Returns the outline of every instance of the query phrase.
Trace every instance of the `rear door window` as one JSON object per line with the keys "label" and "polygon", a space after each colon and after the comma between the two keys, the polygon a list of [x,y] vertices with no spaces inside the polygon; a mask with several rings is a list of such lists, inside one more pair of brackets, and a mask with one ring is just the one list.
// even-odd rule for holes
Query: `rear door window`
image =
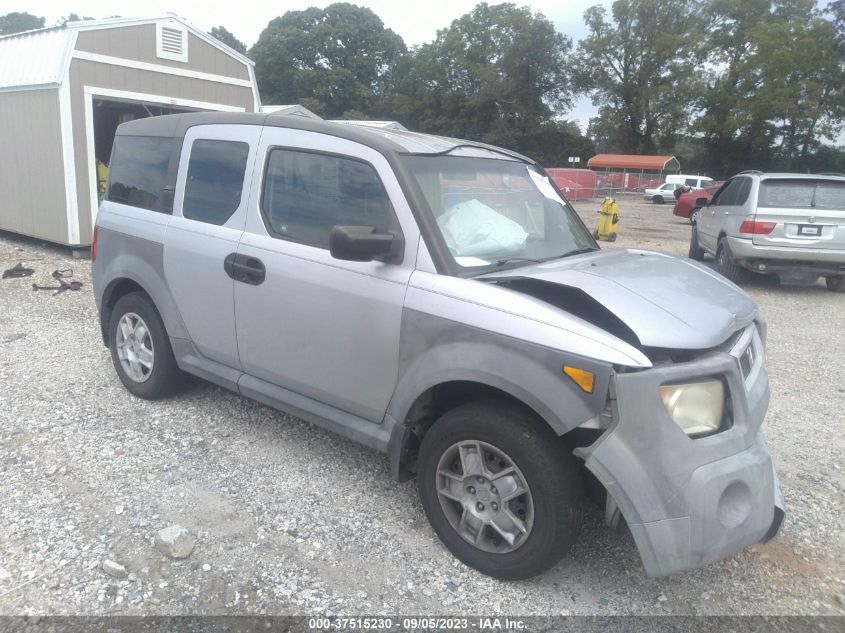
{"label": "rear door window", "polygon": [[712,204],[714,206],[731,206],[737,204],[737,200],[740,188],[742,187],[742,178],[735,178],[727,183],[714,198]]}
{"label": "rear door window", "polygon": [[328,249],[331,230],[335,225],[356,225],[371,226],[380,232],[386,232],[394,226],[394,215],[389,198],[373,166],[360,160],[334,155],[280,148],[270,150],[267,163],[262,196],[262,212],[271,234],[279,238]]}
{"label": "rear door window", "polygon": [[170,209],[164,209],[162,203],[162,191],[165,187],[167,174],[174,139],[163,137],[116,136],[109,171],[109,181],[107,200],[153,211],[170,213]]}
{"label": "rear door window", "polygon": [[192,145],[186,180],[183,207],[183,217],[217,225],[224,225],[240,205],[249,150],[248,143],[233,141],[197,139]]}

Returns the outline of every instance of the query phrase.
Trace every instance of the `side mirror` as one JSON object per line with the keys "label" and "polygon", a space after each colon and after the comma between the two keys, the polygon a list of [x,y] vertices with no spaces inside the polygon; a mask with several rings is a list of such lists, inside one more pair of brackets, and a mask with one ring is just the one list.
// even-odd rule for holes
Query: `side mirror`
{"label": "side mirror", "polygon": [[708,206],[709,202],[709,199],[704,197],[699,197],[701,198],[697,198],[695,204],[699,207],[703,207]]}
{"label": "side mirror", "polygon": [[393,260],[401,253],[403,242],[402,237],[389,233],[378,233],[374,227],[368,226],[350,226],[336,225],[331,229],[330,240],[330,253],[332,257],[342,260],[365,262],[375,260],[387,262]]}

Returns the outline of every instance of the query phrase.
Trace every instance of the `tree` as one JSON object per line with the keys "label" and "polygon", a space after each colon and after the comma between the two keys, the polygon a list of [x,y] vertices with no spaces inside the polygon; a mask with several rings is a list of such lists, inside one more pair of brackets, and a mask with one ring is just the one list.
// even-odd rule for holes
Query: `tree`
{"label": "tree", "polygon": [[571,40],[555,31],[553,24],[541,14],[513,4],[490,5],[482,3],[438,33],[434,42],[421,46],[402,69],[403,79],[398,82],[392,101],[393,117],[417,130],[479,140],[519,150],[544,149],[544,144],[538,139],[571,138],[572,129],[555,121],[555,117],[570,107],[572,91],[565,61],[567,53],[571,50]]}
{"label": "tree", "polygon": [[728,0],[709,0],[704,9],[709,31],[710,66],[714,69],[702,82],[698,106],[701,113],[694,125],[704,143],[707,171],[719,175],[728,175],[742,169],[794,169],[807,162],[810,155],[819,148],[822,137],[835,135],[843,115],[843,83],[842,52],[838,50],[834,26],[822,17],[812,0],[747,0],[741,4]]}
{"label": "tree", "polygon": [[211,29],[210,34],[211,35],[231,48],[239,53],[246,54],[246,45],[242,42],[223,26],[218,26]]}
{"label": "tree", "polygon": [[390,29],[386,29],[378,16],[369,9],[346,3],[335,3],[323,9],[314,7],[299,11],[290,11],[270,22],[249,53],[256,63],[256,75],[264,99],[271,103],[299,103],[325,117],[343,117],[347,111],[360,111],[372,116],[384,116],[386,101],[394,80],[394,70],[407,51],[403,40]]}
{"label": "tree", "polygon": [[599,130],[608,149],[631,153],[654,154],[660,149],[671,150],[678,136],[686,130],[689,116],[688,108],[694,97],[690,89],[696,66],[702,55],[698,42],[701,33],[697,27],[697,3],[672,0],[616,0],[612,6],[612,23],[608,22],[606,10],[601,6],[590,7],[583,15],[590,34],[579,43],[577,61],[578,88],[591,94],[594,105],[600,106],[598,120],[592,122],[591,127]]}
{"label": "tree", "polygon": [[27,12],[12,12],[0,17],[0,35],[7,35],[45,27],[45,18],[32,15]]}

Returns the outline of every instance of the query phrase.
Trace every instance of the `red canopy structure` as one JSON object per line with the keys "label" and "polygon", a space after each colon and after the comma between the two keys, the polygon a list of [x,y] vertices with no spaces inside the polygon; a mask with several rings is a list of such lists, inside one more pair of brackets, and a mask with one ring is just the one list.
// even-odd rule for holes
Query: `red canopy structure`
{"label": "red canopy structure", "polygon": [[680,162],[673,156],[637,155],[617,154],[598,154],[588,161],[588,167],[598,173],[596,188],[601,191],[610,195],[620,192],[640,192],[646,188],[659,186],[663,181],[666,173],[676,173],[680,171]]}
{"label": "red canopy structure", "polygon": [[589,159],[587,164],[590,169],[598,170],[602,169],[607,170],[649,171],[668,172],[680,172],[680,165],[677,159],[673,156],[639,155],[615,154],[599,154]]}

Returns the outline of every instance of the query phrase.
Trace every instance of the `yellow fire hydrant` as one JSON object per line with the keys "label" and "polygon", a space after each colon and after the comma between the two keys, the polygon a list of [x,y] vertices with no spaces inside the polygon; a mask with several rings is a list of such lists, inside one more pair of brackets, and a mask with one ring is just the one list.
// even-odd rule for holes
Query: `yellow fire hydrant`
{"label": "yellow fire hydrant", "polygon": [[614,198],[607,196],[602,203],[599,212],[600,217],[597,230],[593,234],[594,238],[598,240],[604,240],[612,242],[617,239],[617,234],[614,229],[619,220],[620,208]]}

